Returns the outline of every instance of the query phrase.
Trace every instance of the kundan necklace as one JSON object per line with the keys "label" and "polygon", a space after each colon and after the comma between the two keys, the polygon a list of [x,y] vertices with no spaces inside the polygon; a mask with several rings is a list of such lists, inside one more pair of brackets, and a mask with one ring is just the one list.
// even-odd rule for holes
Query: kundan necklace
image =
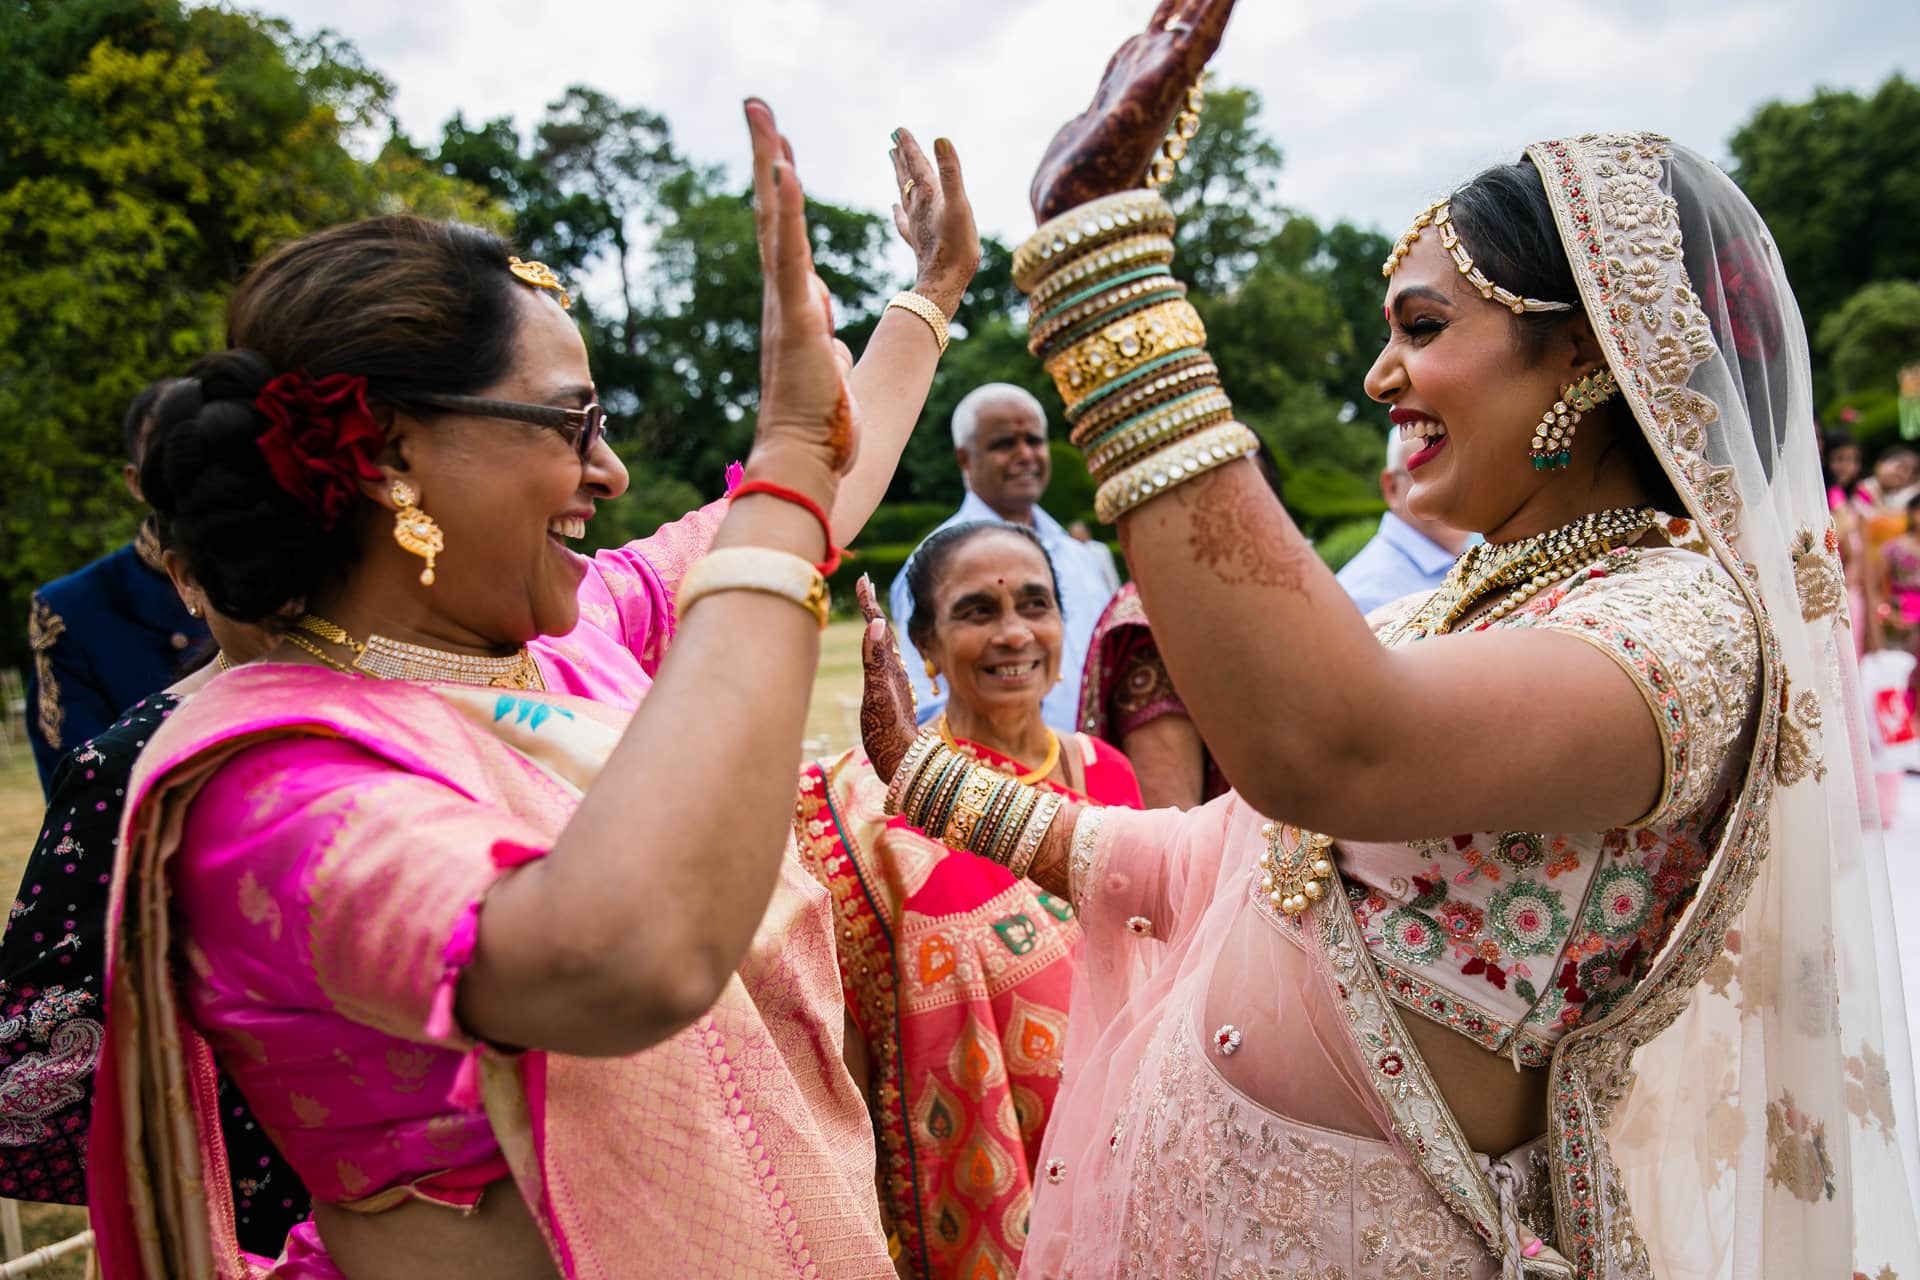
{"label": "kundan necklace", "polygon": [[1544,588],[1594,566],[1608,554],[1639,539],[1659,518],[1653,507],[1606,509],[1530,538],[1502,544],[1481,543],[1465,552],[1430,599],[1408,619],[1407,628],[1416,637],[1445,634],[1489,594],[1510,587],[1510,592],[1490,609],[1480,625],[1489,625],[1509,615]]}
{"label": "kundan necklace", "polygon": [[[1044,761],[1032,771],[1016,775],[1013,780],[1019,784],[1030,785],[1048,777],[1058,764],[1061,752],[1061,741],[1057,733],[1048,729],[1049,749]],[[946,715],[943,711],[938,720],[938,729],[946,746],[957,753],[968,754],[951,732]]]}
{"label": "kundan necklace", "polygon": [[[310,612],[300,618],[283,637],[336,670],[379,678],[529,690],[544,690],[544,683],[529,651],[523,647],[514,654],[502,657],[462,654],[397,641],[373,634],[363,644],[337,624]],[[316,638],[354,653],[351,666],[338,661],[314,643]]]}

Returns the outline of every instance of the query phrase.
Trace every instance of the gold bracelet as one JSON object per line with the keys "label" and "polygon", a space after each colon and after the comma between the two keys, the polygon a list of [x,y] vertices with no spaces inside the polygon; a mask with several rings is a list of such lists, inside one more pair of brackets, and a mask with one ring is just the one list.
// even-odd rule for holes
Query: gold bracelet
{"label": "gold bracelet", "polygon": [[1069,408],[1094,391],[1156,359],[1177,352],[1204,348],[1206,333],[1198,312],[1184,298],[1159,303],[1113,322],[1048,360],[1044,367]]}
{"label": "gold bracelet", "polygon": [[1122,515],[1156,495],[1211,470],[1258,451],[1259,441],[1252,431],[1238,422],[1230,421],[1206,429],[1144,459],[1103,482],[1096,493],[1096,515],[1102,523],[1113,523]]}
{"label": "gold bracelet", "polygon": [[970,848],[979,825],[984,818],[992,796],[1004,777],[989,769],[976,767],[970,770],[956,797],[952,813],[940,838],[951,848],[965,851]]}
{"label": "gold bracelet", "polygon": [[1187,287],[1163,270],[1156,275],[1121,283],[1045,320],[1031,332],[1028,345],[1030,354],[1043,359],[1074,343],[1078,329],[1100,327],[1101,318],[1128,310],[1138,310],[1148,302],[1164,302],[1186,297]]}
{"label": "gold bracelet", "polygon": [[1072,426],[1070,440],[1081,448],[1125,420],[1158,405],[1202,388],[1219,385],[1218,371],[1204,349],[1177,356],[1154,368],[1145,368],[1082,401],[1068,418]]}
{"label": "gold bracelet", "polygon": [[950,336],[949,323],[945,314],[936,304],[916,292],[904,291],[892,296],[884,310],[897,308],[917,316],[927,324],[935,337],[939,354],[943,355],[949,344]]}
{"label": "gold bracelet", "polygon": [[1130,190],[1101,197],[1046,222],[1016,250],[1011,268],[1017,287],[1030,294],[1054,266],[1085,256],[1089,251],[1118,239],[1146,233],[1172,234],[1175,219],[1170,205],[1154,191]]}
{"label": "gold bracelet", "polygon": [[1130,237],[1113,242],[1061,268],[1043,280],[1029,297],[1030,317],[1037,318],[1073,289],[1093,284],[1101,279],[1143,267],[1170,264],[1174,256],[1174,245],[1171,237],[1162,234]]}
{"label": "gold bracelet", "polygon": [[903,812],[909,823],[923,831],[927,831],[931,820],[930,816],[946,786],[960,767],[958,757],[949,750],[936,750],[923,771],[921,782],[909,796]]}
{"label": "gold bracelet", "polygon": [[1207,388],[1155,408],[1089,447],[1086,454],[1086,465],[1096,478],[1102,478],[1138,460],[1153,450],[1231,417],[1233,403],[1219,388]]}
{"label": "gold bracelet", "polygon": [[1006,864],[1007,870],[1017,878],[1025,878],[1049,827],[1064,804],[1064,797],[1056,793],[1048,793],[1041,797],[1021,833],[1020,838]]}
{"label": "gold bracelet", "polygon": [[827,627],[829,595],[825,579],[813,565],[795,554],[764,547],[740,546],[714,549],[690,566],[675,596],[676,620],[683,620],[694,604],[708,595],[729,591],[750,591],[790,600],[813,614],[822,630]]}
{"label": "gold bracelet", "polygon": [[1007,864],[1042,794],[1037,788],[1024,785],[992,847],[983,855],[1002,866]]}
{"label": "gold bracelet", "polygon": [[940,741],[939,736],[922,732],[908,748],[890,781],[883,808],[888,816],[898,816],[906,795],[924,767],[933,749]]}

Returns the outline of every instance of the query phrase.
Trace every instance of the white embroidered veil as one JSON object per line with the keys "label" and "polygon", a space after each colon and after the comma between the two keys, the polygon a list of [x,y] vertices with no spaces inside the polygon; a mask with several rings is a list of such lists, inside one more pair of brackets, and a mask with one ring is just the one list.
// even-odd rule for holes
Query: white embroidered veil
{"label": "white embroidered veil", "polygon": [[1843,584],[1819,469],[1805,332],[1769,232],[1743,193],[1710,162],[1655,135],[1601,135],[1537,144],[1526,153],[1541,172],[1588,312],[1632,410],[1689,510],[1755,605],[1763,633],[1763,709],[1749,773],[1697,899],[1632,999],[1567,1037],[1555,1061],[1550,1135],[1563,1171],[1556,1187],[1561,1248],[1572,1246],[1581,1275],[1617,1280],[1792,1280],[1859,1275],[1875,1280],[1920,1276],[1920,1174],[1912,1065]]}

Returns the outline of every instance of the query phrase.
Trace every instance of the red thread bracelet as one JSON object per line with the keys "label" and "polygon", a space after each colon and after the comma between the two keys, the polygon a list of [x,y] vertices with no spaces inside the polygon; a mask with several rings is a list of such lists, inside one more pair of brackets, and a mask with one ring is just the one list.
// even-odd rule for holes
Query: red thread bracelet
{"label": "red thread bracelet", "polygon": [[754,493],[776,498],[800,507],[805,510],[819,522],[826,541],[828,552],[826,560],[814,566],[823,577],[829,576],[840,566],[844,552],[833,545],[830,521],[826,513],[816,501],[796,490],[767,480],[750,480],[736,486],[728,496],[730,502]]}

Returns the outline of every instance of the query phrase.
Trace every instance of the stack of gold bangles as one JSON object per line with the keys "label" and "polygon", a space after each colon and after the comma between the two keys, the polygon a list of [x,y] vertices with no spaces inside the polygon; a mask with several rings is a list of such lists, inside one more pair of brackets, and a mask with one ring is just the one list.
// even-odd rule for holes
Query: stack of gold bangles
{"label": "stack of gold bangles", "polygon": [[1156,191],[1134,190],[1094,200],[1044,224],[1014,255],[1014,280],[1030,296],[1030,351],[1040,358],[1064,400],[1073,442],[1086,451],[1089,468],[1097,482],[1096,515],[1108,523],[1159,492],[1257,450],[1258,438],[1235,420],[1205,344],[1204,325],[1171,272],[1174,220],[1171,208]]}
{"label": "stack of gold bangles", "polygon": [[1065,800],[1061,795],[1024,785],[947,747],[938,734],[924,732],[911,745],[892,779],[885,801],[886,814],[905,817],[908,823],[950,847],[969,851],[1008,868],[1015,876],[1025,876],[1045,834]]}

